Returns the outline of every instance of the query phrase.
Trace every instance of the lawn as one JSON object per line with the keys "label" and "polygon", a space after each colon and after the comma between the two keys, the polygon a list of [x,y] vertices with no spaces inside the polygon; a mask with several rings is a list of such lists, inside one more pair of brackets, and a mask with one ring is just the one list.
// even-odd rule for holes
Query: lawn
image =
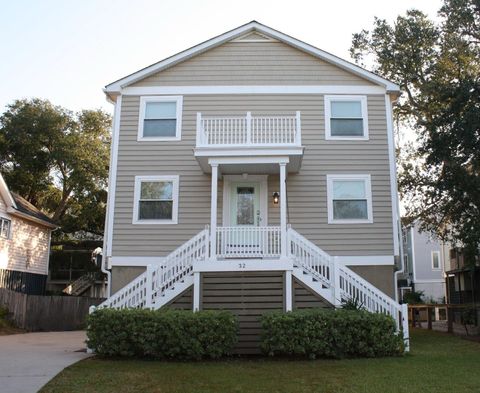
{"label": "lawn", "polygon": [[343,392],[387,393],[402,392],[408,393],[451,392],[480,392],[480,344],[441,333],[415,329],[412,333],[412,351],[406,356],[395,358],[302,361],[263,359],[237,359],[224,361],[191,363],[126,360],[106,360],[95,358],[88,359],[66,369],[42,389],[40,393],[114,392],[118,393],[141,392],[171,393],[236,392]]}

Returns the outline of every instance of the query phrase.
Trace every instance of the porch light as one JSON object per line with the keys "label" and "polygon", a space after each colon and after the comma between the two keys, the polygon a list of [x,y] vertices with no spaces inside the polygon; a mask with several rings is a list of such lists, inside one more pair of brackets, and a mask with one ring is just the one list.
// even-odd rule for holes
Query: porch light
{"label": "porch light", "polygon": [[275,205],[279,203],[279,194],[278,192],[274,192],[273,195],[273,202]]}

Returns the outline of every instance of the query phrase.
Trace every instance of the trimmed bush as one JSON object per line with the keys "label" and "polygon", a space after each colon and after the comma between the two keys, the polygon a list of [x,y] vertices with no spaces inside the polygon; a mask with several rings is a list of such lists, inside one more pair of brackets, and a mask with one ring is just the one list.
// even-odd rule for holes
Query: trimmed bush
{"label": "trimmed bush", "polygon": [[87,339],[87,345],[99,355],[125,357],[143,357],[159,359],[197,360],[207,358],[216,359],[230,354],[237,341],[238,325],[236,317],[228,311],[204,311],[196,312],[181,310],[160,310],[156,311],[140,309],[98,309],[88,317]]}
{"label": "trimmed bush", "polygon": [[319,357],[337,358],[352,357],[377,357],[403,354],[404,348],[402,336],[396,333],[395,322],[390,316],[362,311],[344,310],[340,309],[332,310],[311,309],[289,312],[271,312],[262,316],[262,351],[269,356],[294,356],[307,357],[313,359]]}

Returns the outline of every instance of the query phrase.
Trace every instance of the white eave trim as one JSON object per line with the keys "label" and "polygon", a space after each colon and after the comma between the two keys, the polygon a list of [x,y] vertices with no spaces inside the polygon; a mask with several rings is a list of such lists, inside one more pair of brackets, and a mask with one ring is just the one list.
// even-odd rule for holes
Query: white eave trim
{"label": "white eave trim", "polygon": [[4,200],[7,206],[11,206],[15,208],[16,209],[17,207],[15,202],[11,194],[5,181],[4,180],[2,175],[0,173],[0,194],[1,196]]}
{"label": "white eave trim", "polygon": [[13,208],[8,208],[7,211],[10,214],[24,219],[29,221],[34,222],[43,226],[53,229],[57,228],[58,226],[49,222],[43,220],[30,215],[19,211]]}
{"label": "white eave trim", "polygon": [[379,76],[356,65],[324,51],[257,22],[253,21],[242,26],[220,35],[179,53],[114,82],[105,87],[105,93],[120,93],[122,89],[129,85],[196,55],[253,31],[266,35],[278,40],[286,43],[296,48],[337,66],[345,70],[386,88],[387,92],[400,92],[399,86]]}

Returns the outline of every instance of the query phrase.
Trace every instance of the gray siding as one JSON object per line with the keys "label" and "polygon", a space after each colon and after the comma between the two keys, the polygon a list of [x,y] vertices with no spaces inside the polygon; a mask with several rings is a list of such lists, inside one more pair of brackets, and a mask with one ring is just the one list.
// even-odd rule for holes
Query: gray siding
{"label": "gray siding", "polygon": [[[137,142],[139,96],[125,96],[122,103],[113,238],[113,256],[164,256],[203,229],[210,219],[210,176],[203,174],[192,152],[195,145],[196,111],[209,115],[239,115],[251,110],[253,115],[269,114],[273,115],[292,114],[297,110],[301,110],[302,122],[302,140],[305,150],[301,171],[297,174],[290,174],[287,180],[289,221],[295,229],[329,253],[336,255],[393,255],[392,214],[384,95],[368,95],[369,132],[370,141],[325,141],[323,95],[185,95],[183,104],[182,140],[177,142]],[[351,225],[327,224],[326,174],[372,174],[373,224],[360,224]],[[175,225],[132,225],[134,180],[135,175],[157,175],[176,174],[180,176],[179,199],[179,223]],[[271,203],[271,193],[278,190],[278,175],[269,177],[269,225],[278,224],[279,208]],[[218,222],[221,226],[222,192],[223,185],[220,181],[218,200]]]}
{"label": "gray siding", "polygon": [[293,309],[297,309],[324,308],[332,308],[333,306],[322,297],[303,285],[300,281],[293,277],[292,288],[293,299],[292,300]]}
{"label": "gray siding", "polygon": [[144,79],[132,85],[133,86],[206,85],[281,85],[285,84],[296,85],[306,85],[310,84],[325,85],[373,85],[370,81],[364,79],[281,42],[251,43],[230,42],[194,57]]}

